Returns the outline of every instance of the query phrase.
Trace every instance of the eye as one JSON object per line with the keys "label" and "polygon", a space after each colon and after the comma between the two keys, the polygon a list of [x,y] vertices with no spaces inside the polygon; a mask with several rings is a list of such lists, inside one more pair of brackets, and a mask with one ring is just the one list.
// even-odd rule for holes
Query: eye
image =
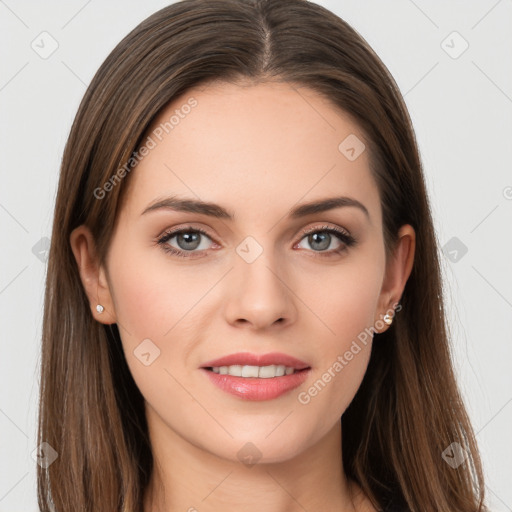
{"label": "eye", "polygon": [[[319,253],[319,256],[324,257],[328,257],[340,254],[356,244],[355,238],[345,231],[340,228],[329,226],[328,226],[310,228],[302,233],[303,237],[313,249],[313,251]],[[341,243],[338,247],[329,251],[325,251],[325,249],[329,248],[333,240],[332,234]],[[295,246],[300,248],[300,243]]]}
{"label": "eye", "polygon": [[[212,239],[204,229],[188,226],[188,227],[165,232],[161,237],[157,239],[157,243],[162,246],[163,250],[179,257],[188,258],[194,258],[203,257],[208,254],[200,254],[205,252],[209,249],[208,244],[204,245],[201,239],[206,238],[212,241]],[[320,257],[328,257],[343,253],[350,247],[356,245],[356,240],[347,232],[339,228],[330,226],[324,226],[311,228],[303,231],[301,241],[293,247],[299,247],[303,239],[307,239],[307,243],[313,248],[312,252],[318,253]],[[328,251],[324,251],[336,240],[341,243],[338,247]],[[170,243],[174,238],[178,248]],[[332,234],[336,238],[333,240]]]}
{"label": "eye", "polygon": [[[204,252],[208,247],[202,247],[201,238],[205,237],[211,240],[211,238],[204,229],[189,227],[166,232],[156,241],[165,251],[177,256],[187,258],[193,257],[197,258],[189,253],[195,254],[197,252]],[[170,241],[176,238],[177,248],[171,245]]]}

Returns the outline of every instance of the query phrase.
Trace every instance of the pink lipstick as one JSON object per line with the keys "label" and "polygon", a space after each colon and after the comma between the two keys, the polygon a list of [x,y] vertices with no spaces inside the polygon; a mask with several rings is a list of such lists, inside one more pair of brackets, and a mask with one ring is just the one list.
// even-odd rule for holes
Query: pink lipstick
{"label": "pink lipstick", "polygon": [[206,362],[200,368],[207,376],[211,382],[221,389],[242,399],[258,401],[274,399],[301,385],[307,378],[311,369],[307,363],[289,355],[281,353],[258,354],[244,353],[237,353]]}

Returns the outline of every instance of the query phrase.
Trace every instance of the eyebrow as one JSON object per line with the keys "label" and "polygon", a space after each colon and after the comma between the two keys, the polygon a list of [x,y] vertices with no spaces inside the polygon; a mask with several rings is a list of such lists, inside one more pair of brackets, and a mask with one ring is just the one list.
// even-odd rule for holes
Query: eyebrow
{"label": "eyebrow", "polygon": [[[180,212],[186,212],[200,214],[221,219],[234,220],[235,215],[223,207],[217,204],[194,199],[181,198],[174,196],[156,200],[144,209],[141,215],[160,209],[168,209]],[[355,207],[362,211],[370,221],[370,216],[367,208],[360,202],[356,199],[344,196],[338,196],[314,201],[297,206],[289,210],[287,214],[289,218],[296,219],[342,207]]]}

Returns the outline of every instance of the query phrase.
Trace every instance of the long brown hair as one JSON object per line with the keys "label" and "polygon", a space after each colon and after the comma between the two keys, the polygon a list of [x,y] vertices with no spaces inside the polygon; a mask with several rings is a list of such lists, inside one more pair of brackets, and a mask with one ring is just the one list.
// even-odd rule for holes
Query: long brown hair
{"label": "long brown hair", "polygon": [[[386,249],[388,257],[401,225],[410,223],[416,232],[416,254],[413,268],[401,299],[401,309],[388,331],[376,335],[368,370],[357,394],[343,416],[343,463],[347,477],[354,479],[377,507],[404,504],[412,511],[483,512],[484,481],[475,437],[456,384],[450,355],[437,244],[417,144],[406,106],[390,73],[363,38],[343,20],[317,4],[303,0],[184,0],[156,12],[131,31],[108,56],[89,85],[73,124],[63,155],[48,265],[44,311],[38,440],[50,444],[59,455],[51,465],[38,467],[38,498],[41,511],[141,512],[153,462],[142,396],[128,370],[116,324],[107,327],[93,319],[69,242],[71,230],[84,223],[95,237],[98,259],[103,263],[129,173],[98,199],[98,191],[134,154],[155,117],[170,101],[195,86],[206,85],[213,80],[256,83],[278,81],[309,88],[329,99],[336,107],[352,115],[367,137],[372,172],[380,193]],[[450,445],[463,448],[469,457],[455,469],[441,455]]]}

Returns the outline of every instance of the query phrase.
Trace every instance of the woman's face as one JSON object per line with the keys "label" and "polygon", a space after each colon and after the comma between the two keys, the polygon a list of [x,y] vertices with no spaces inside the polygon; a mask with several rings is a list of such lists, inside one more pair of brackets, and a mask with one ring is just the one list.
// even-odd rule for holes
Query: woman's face
{"label": "woman's face", "polygon": [[[355,395],[366,370],[372,344],[370,327],[383,332],[382,317],[400,297],[395,280],[387,280],[379,192],[371,175],[362,132],[352,120],[313,91],[276,83],[251,86],[220,84],[190,91],[171,103],[153,124],[142,159],[129,177],[129,183],[106,260],[109,296],[100,296],[120,330],[127,363],[144,398],[151,431],[163,437],[176,435],[211,454],[235,461],[251,454],[262,462],[283,461],[301,453],[332,430]],[[224,376],[204,368],[208,362],[239,352],[259,356],[277,352],[300,360],[309,368],[290,376],[262,377]],[[301,208],[308,204],[343,197],[348,198],[331,208]],[[280,359],[263,360],[260,365],[236,358],[231,366],[269,366]]]}

